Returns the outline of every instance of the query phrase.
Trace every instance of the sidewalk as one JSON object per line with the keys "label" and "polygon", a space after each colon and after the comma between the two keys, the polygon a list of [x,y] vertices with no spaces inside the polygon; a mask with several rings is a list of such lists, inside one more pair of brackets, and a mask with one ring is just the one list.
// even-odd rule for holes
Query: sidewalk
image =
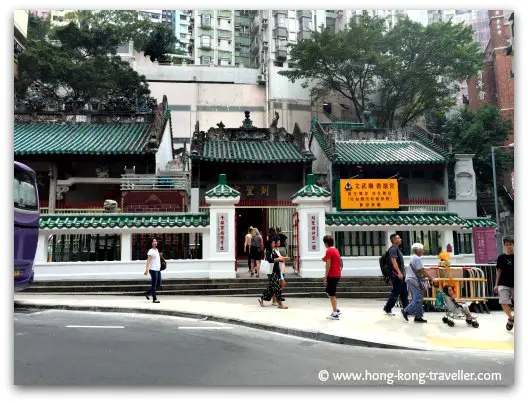
{"label": "sidewalk", "polygon": [[268,304],[262,309],[254,297],[210,297],[166,296],[160,297],[161,304],[154,304],[143,297],[96,295],[57,295],[17,293],[14,301],[20,306],[31,306],[39,308],[75,309],[151,313],[180,316],[187,316],[241,325],[337,343],[375,347],[400,348],[440,351],[464,350],[509,353],[514,353],[514,330],[510,332],[505,330],[506,318],[504,313],[499,311],[477,315],[481,328],[475,329],[466,325],[464,321],[457,321],[455,327],[451,328],[442,323],[442,313],[425,313],[428,324],[416,324],[411,321],[405,322],[398,309],[394,309],[395,317],[388,317],[381,312],[384,301],[374,300],[343,299],[338,301],[338,306],[342,312],[341,319],[337,322],[326,318],[330,312],[330,305],[327,299],[297,298],[289,298],[287,302],[289,309],[281,310]]}

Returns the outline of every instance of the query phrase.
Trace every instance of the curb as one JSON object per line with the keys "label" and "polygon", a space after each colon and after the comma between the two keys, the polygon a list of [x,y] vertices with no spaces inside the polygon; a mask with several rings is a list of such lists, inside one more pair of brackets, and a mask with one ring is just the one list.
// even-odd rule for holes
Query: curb
{"label": "curb", "polygon": [[181,317],[230,324],[295,336],[308,339],[313,340],[345,345],[374,348],[403,350],[410,351],[427,351],[427,350],[368,341],[318,332],[293,329],[278,326],[255,323],[238,319],[224,317],[214,315],[210,316],[206,316],[194,313],[180,311],[159,309],[155,310],[144,308],[103,307],[88,305],[78,305],[34,303],[14,300],[14,308],[52,309],[78,311],[111,312],[129,313],[150,314]]}

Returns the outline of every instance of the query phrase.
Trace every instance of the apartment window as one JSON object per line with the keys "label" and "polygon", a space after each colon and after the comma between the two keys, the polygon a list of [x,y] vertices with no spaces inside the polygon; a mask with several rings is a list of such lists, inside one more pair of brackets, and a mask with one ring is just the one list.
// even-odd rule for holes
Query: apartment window
{"label": "apartment window", "polygon": [[180,39],[181,39],[185,40],[187,37],[187,35],[183,33],[180,34]]}
{"label": "apartment window", "polygon": [[201,37],[201,45],[204,46],[211,46],[211,36],[209,36],[205,35]]}
{"label": "apartment window", "polygon": [[202,26],[206,26],[210,27],[211,25],[211,15],[209,14],[202,14],[201,17],[201,24]]}
{"label": "apartment window", "polygon": [[211,63],[211,57],[209,56],[202,56],[201,59],[201,64],[206,65],[212,64]]}
{"label": "apartment window", "polygon": [[183,14],[180,14],[180,20],[187,20],[187,16]]}
{"label": "apartment window", "polygon": [[276,44],[277,46],[277,50],[287,50],[287,46],[288,42],[286,38],[277,38]]}
{"label": "apartment window", "polygon": [[229,59],[228,59],[220,59],[220,65],[224,66],[232,64],[231,63]]}
{"label": "apartment window", "polygon": [[249,16],[250,14],[250,10],[240,10],[240,15],[243,16]]}
{"label": "apartment window", "polygon": [[304,17],[302,18],[301,19],[301,30],[306,30],[311,31],[312,29],[312,22],[311,18],[308,18]]}
{"label": "apartment window", "polygon": [[249,26],[243,25],[240,28],[240,35],[245,36],[249,36],[249,32],[250,30]]}
{"label": "apartment window", "polygon": [[240,49],[240,55],[243,56],[249,56],[250,52],[250,50],[249,46],[241,46]]}
{"label": "apartment window", "polygon": [[53,20],[56,21],[63,22],[64,18],[63,16],[53,16]]}
{"label": "apartment window", "polygon": [[277,28],[278,27],[287,28],[286,21],[286,16],[282,14],[277,14],[275,20]]}

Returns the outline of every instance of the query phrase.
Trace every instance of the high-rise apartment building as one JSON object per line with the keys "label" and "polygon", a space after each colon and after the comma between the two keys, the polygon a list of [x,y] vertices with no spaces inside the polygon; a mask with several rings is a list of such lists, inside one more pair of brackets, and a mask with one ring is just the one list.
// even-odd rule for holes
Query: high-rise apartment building
{"label": "high-rise apartment building", "polygon": [[28,25],[28,21],[29,17],[28,10],[20,9],[15,9],[14,12],[14,75],[16,79],[18,76],[18,55],[23,51],[24,51],[27,38]]}
{"label": "high-rise apartment building", "polygon": [[180,51],[184,51],[188,55],[190,51],[189,47],[191,46],[192,32],[192,26],[191,22],[192,18],[192,10],[171,10],[172,14],[172,26],[176,37],[179,42],[176,48]]}

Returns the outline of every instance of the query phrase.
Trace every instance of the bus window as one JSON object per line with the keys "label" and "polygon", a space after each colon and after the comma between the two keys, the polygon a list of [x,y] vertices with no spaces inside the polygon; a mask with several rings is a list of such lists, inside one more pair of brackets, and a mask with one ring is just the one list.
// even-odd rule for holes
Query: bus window
{"label": "bus window", "polygon": [[38,210],[38,203],[35,182],[31,175],[21,170],[15,168],[14,183],[14,207],[17,208],[27,210]]}

